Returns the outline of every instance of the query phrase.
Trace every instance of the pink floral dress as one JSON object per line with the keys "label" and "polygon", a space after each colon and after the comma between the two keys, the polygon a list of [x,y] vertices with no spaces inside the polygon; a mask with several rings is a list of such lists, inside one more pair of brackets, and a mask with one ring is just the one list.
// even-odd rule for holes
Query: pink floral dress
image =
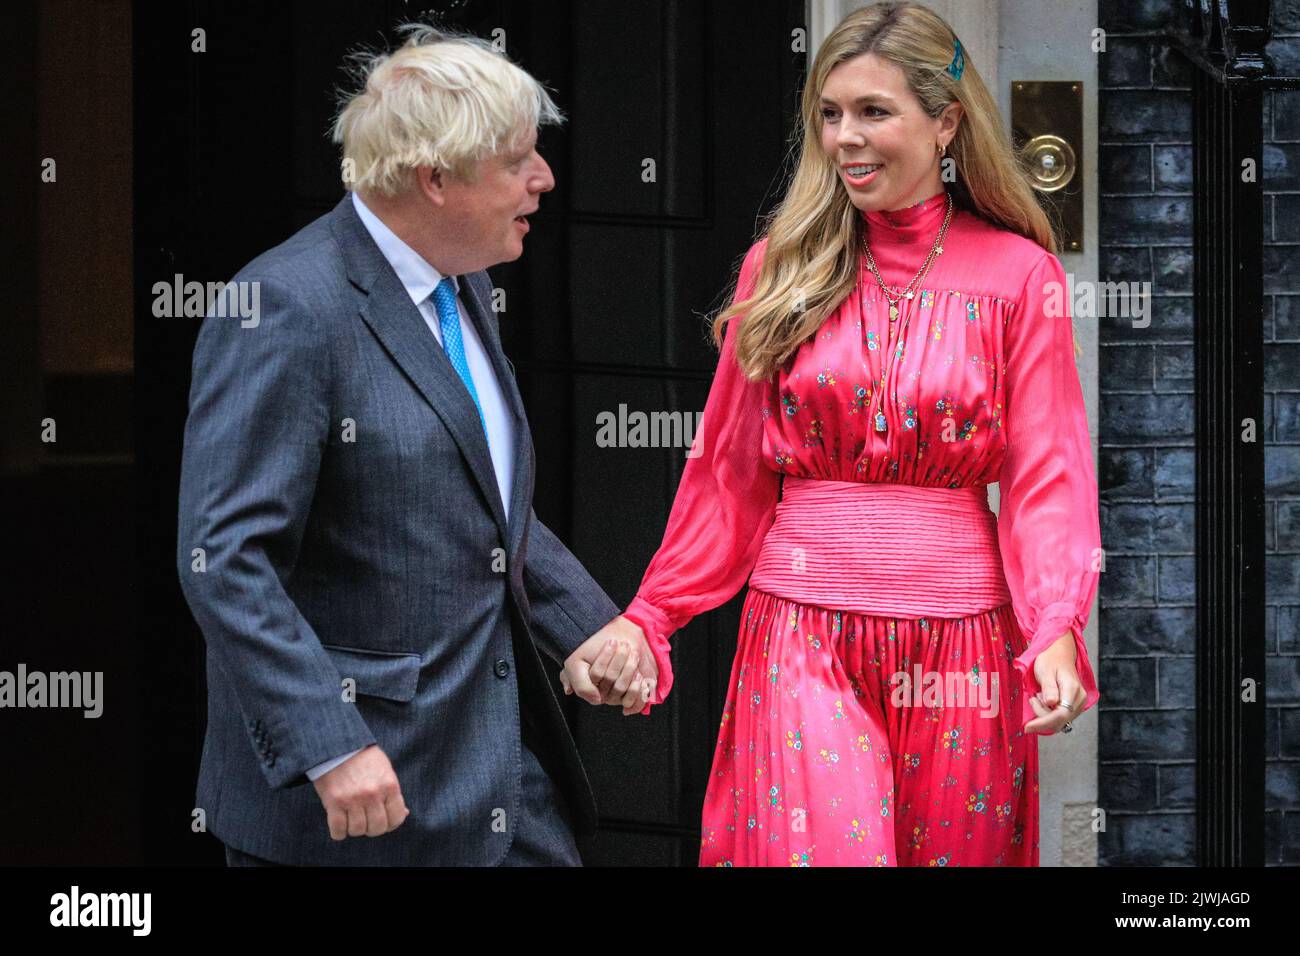
{"label": "pink floral dress", "polygon": [[[1068,632],[1074,637],[1077,670],[1091,707],[1099,697],[1082,638],[1101,568],[1096,482],[1061,264],[1040,246],[958,207],[934,266],[895,320],[863,256],[857,287],[771,381],[748,382],[735,362],[732,322],[700,425],[696,456],[688,459],[664,535],[626,615],[645,629],[661,675],[650,705],[662,702],[673,686],[668,637],[696,615],[717,607],[749,582],[739,640],[703,810],[700,865],[1038,865],[1038,735],[1023,733],[1038,686],[1031,664],[1040,652]],[[905,210],[864,214],[867,237],[884,281],[899,290],[917,272],[942,224],[946,197],[943,192]],[[738,296],[751,291],[766,240],[749,249],[738,279]],[[999,483],[999,511],[990,511],[986,485]],[[888,349],[895,355],[881,389]]]}

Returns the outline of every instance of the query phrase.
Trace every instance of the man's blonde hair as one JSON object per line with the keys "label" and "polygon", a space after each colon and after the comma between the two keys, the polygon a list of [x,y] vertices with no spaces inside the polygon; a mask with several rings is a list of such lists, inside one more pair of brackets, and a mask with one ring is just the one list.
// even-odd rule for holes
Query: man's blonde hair
{"label": "man's blonde hair", "polygon": [[563,123],[563,116],[541,84],[483,38],[411,22],[398,28],[398,33],[409,34],[406,42],[392,53],[365,51],[349,55],[350,73],[356,83],[356,92],[341,94],[332,139],[342,145],[341,169],[344,186],[393,198],[411,185],[414,166],[434,166],[461,180],[472,181],[478,161],[520,147],[535,126]]}

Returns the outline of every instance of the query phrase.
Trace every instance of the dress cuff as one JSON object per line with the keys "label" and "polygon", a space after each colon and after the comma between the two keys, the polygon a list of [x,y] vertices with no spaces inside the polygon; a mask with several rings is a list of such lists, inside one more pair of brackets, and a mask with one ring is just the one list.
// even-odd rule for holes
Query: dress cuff
{"label": "dress cuff", "polygon": [[1022,708],[1021,727],[1038,717],[1029,700],[1042,690],[1034,674],[1034,663],[1039,654],[1068,632],[1074,636],[1076,654],[1075,669],[1086,695],[1083,710],[1093,707],[1099,699],[1099,693],[1082,636],[1083,624],[1075,614],[1073,605],[1063,603],[1050,606],[1042,614],[1035,633],[1024,652],[1012,662],[1021,675],[1022,687]]}
{"label": "dress cuff", "polygon": [[651,706],[663,702],[672,686],[673,678],[668,637],[675,629],[666,615],[656,607],[638,595],[632,601],[623,615],[641,628],[655,660],[658,672],[655,690],[640,713],[648,716]]}

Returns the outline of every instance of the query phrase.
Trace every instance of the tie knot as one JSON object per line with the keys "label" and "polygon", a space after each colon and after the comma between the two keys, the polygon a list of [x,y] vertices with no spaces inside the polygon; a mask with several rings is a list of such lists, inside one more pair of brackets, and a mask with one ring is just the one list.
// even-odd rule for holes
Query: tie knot
{"label": "tie knot", "polygon": [[454,300],[455,294],[455,286],[453,277],[448,276],[442,278],[435,288],[432,294],[436,301],[440,300]]}

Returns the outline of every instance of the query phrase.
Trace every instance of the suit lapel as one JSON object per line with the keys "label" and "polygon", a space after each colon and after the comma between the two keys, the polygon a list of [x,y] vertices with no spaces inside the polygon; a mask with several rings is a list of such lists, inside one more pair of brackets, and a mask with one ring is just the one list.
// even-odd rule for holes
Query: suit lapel
{"label": "suit lapel", "polygon": [[[507,403],[515,417],[515,452],[507,550],[512,556],[517,549],[524,525],[525,510],[531,507],[534,476],[534,464],[530,435],[522,399],[513,373],[500,342],[496,325],[489,314],[488,307],[471,276],[462,276],[459,285],[466,310],[473,322],[507,398]],[[490,289],[490,280],[485,272],[480,274],[486,286]]]}
{"label": "suit lapel", "polygon": [[[513,372],[506,359],[497,332],[496,324],[489,315],[488,308],[471,276],[459,276],[459,290],[467,312],[489,357],[494,371],[506,395],[509,409],[518,420],[524,417],[522,401],[514,380]],[[484,282],[491,283],[484,271]]]}
{"label": "suit lapel", "polygon": [[365,228],[353,206],[351,196],[346,194],[332,215],[332,226],[347,262],[350,281],[367,295],[358,314],[447,427],[468,463],[502,533],[509,539],[509,531],[489,450],[476,407],[462,381],[393,270]]}

